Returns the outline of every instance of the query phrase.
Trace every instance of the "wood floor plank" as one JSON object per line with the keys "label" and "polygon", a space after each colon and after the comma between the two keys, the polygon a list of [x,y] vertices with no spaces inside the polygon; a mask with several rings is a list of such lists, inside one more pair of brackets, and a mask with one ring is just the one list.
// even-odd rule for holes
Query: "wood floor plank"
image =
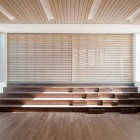
{"label": "wood floor plank", "polygon": [[11,113],[0,113],[0,140],[127,140],[139,140],[140,134],[139,132],[140,128],[140,113],[136,114],[125,114],[113,113],[99,114],[89,114],[81,112],[55,112],[51,111],[53,112],[45,112]]}

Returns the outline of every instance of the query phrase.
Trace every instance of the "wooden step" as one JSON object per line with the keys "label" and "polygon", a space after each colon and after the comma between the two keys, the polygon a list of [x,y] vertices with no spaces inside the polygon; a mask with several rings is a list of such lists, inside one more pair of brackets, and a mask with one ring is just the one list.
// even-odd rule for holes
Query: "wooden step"
{"label": "wooden step", "polygon": [[88,108],[88,113],[91,114],[104,114],[105,113],[105,109],[103,108],[97,108],[93,109],[95,108],[90,108],[89,110]]}
{"label": "wooden step", "polygon": [[87,106],[87,102],[85,101],[73,101],[72,104],[72,106]]}
{"label": "wooden step", "polygon": [[35,86],[31,85],[33,86],[17,87],[8,87],[4,88],[5,93],[3,93],[0,97],[0,107],[6,107],[31,108],[61,108],[87,108],[91,109],[91,112],[95,112],[98,113],[102,110],[99,109],[103,109],[113,108],[117,110],[124,107],[125,108],[140,107],[140,94],[137,93],[137,88],[135,87],[111,87],[113,86],[105,87],[103,86],[99,87],[83,86],[75,87],[77,86],[67,87],[60,86],[56,87],[50,85],[44,86],[46,85],[40,86]]}
{"label": "wooden step", "polygon": [[102,99],[106,98],[117,99],[122,99],[137,98],[139,99],[140,97],[140,93],[126,93],[128,94],[120,93],[122,94],[118,93],[119,94],[115,93],[117,94],[107,93],[87,93],[89,94],[83,93],[42,93],[36,92],[38,93],[31,92],[33,93],[27,92],[22,92],[24,93],[18,92],[12,92],[10,93],[4,93],[0,94],[0,98],[11,98],[9,97],[18,98],[27,98],[25,97],[32,98],[86,98],[86,99],[90,98],[88,99],[93,98],[91,99],[98,98],[104,98]]}
{"label": "wooden step", "polygon": [[138,90],[138,88],[136,87],[128,87],[126,88],[112,88],[112,92],[137,92]]}
{"label": "wooden step", "polygon": [[117,106],[118,105],[118,101],[111,101],[107,100],[109,101],[103,100],[103,106],[109,105],[110,106]]}
{"label": "wooden step", "polygon": [[99,92],[112,92],[112,88],[99,88]]}
{"label": "wooden step", "polygon": [[14,96],[12,97],[1,97],[0,100],[78,100],[93,101],[106,100],[115,101],[113,100],[120,101],[140,101],[140,98],[119,98],[121,99],[117,98],[73,98],[75,97],[69,98],[64,98],[58,97],[60,98],[55,98],[41,97],[36,97],[34,98],[26,96],[28,97],[20,97]]}
{"label": "wooden step", "polygon": [[115,98],[115,94],[113,93],[98,93],[100,96],[100,98]]}
{"label": "wooden step", "polygon": [[71,100],[0,100],[0,105],[7,105],[5,104],[10,105],[71,105],[73,101]]}
{"label": "wooden step", "polygon": [[73,88],[49,88],[45,87],[47,88],[43,87],[34,87],[28,88],[24,87],[20,88],[20,87],[15,88],[13,87],[5,87],[4,90],[4,92],[55,92],[59,93],[64,92],[72,92],[73,90]]}
{"label": "wooden step", "polygon": [[56,99],[48,100],[47,99],[45,100],[35,99],[37,100],[27,99],[13,100],[15,99],[11,100],[8,100],[8,99],[6,100],[0,100],[0,104],[2,105],[6,104],[10,104],[8,105],[12,104],[17,105],[15,104],[22,105],[70,105],[74,103],[72,102],[85,103],[86,101],[86,104],[91,105],[102,105],[102,100],[78,100],[80,99],[76,100],[72,99],[74,100],[64,99],[66,100],[58,99],[60,100]]}
{"label": "wooden step", "polygon": [[91,93],[90,92],[92,93],[95,92],[99,92],[99,88],[85,88],[85,92],[87,93]]}
{"label": "wooden step", "polygon": [[121,108],[120,110],[122,114],[130,114],[137,113],[138,112],[138,108],[131,107],[133,108]]}
{"label": "wooden step", "polygon": [[85,89],[83,88],[73,88],[72,91],[73,93],[77,92],[75,93],[81,92],[79,93],[84,93],[85,91]]}
{"label": "wooden step", "polygon": [[98,94],[86,94],[86,99],[91,99],[96,98],[100,98],[100,95]]}
{"label": "wooden step", "polygon": [[95,92],[102,93],[111,93],[118,92],[122,93],[129,92],[137,92],[137,87],[128,87],[130,88],[122,87],[124,88],[120,87],[116,88],[117,87],[112,88],[114,87],[110,88],[90,88],[92,87],[88,88],[87,87],[85,88],[86,87],[80,88],[65,88],[67,87],[63,88],[65,87],[61,88],[63,87],[59,88],[58,87],[56,88],[52,88],[54,87],[50,88],[46,87],[47,88],[43,87],[29,87],[31,88],[27,87],[29,88],[23,87],[5,87],[4,90],[4,92],[54,92],[58,93],[62,92],[67,93],[72,92],[91,93],[97,93]]}
{"label": "wooden step", "polygon": [[77,100],[92,101],[100,101],[104,100],[111,101],[132,101],[137,102],[135,101],[140,101],[140,98],[77,98],[71,97],[73,98],[66,97],[68,98],[63,98],[59,97],[57,98],[53,97],[55,98],[41,97],[36,97],[34,98],[26,96],[24,97],[19,96],[21,97],[14,96],[12,97],[1,97],[0,100],[55,100],[53,101],[58,100]]}
{"label": "wooden step", "polygon": [[131,93],[129,94],[130,98],[140,98],[140,93]]}
{"label": "wooden step", "polygon": [[118,103],[124,105],[130,105],[128,104],[133,105],[140,105],[140,100],[118,100]]}
{"label": "wooden step", "polygon": [[[10,108],[8,107],[13,108],[13,107],[26,108],[107,108],[105,109],[110,108],[112,108],[112,106],[113,105],[103,105],[105,106],[99,105],[84,105],[82,106],[83,105],[79,106],[75,105],[77,106],[71,105],[16,105],[12,104],[14,105],[10,104],[12,105],[5,104],[4,105],[0,105],[0,109],[2,107],[8,108],[6,107]],[[140,105],[117,105],[119,106],[114,106],[113,108],[134,108],[132,107],[140,108]]]}
{"label": "wooden step", "polygon": [[123,98],[129,98],[130,96],[130,94],[125,93],[123,94],[115,94],[115,98],[123,99],[121,98],[125,99]]}
{"label": "wooden step", "polygon": [[43,87],[41,86],[50,87],[133,87],[134,85],[134,83],[128,83],[130,84],[126,83],[120,83],[122,84],[116,83],[60,83],[62,84],[54,83],[55,84],[49,83],[51,84],[47,83],[18,83],[20,82],[16,83],[12,82],[13,83],[9,82],[7,84],[8,87],[21,87],[19,86],[26,87],[32,87],[30,86],[37,87],[41,87],[39,86]]}
{"label": "wooden step", "polygon": [[50,93],[45,94],[39,93],[15,93],[17,94],[11,93],[3,93],[5,94],[0,94],[0,98],[7,97],[14,97],[21,98],[19,97],[23,98],[27,97],[32,98],[86,98],[86,94],[82,94],[78,93],[79,94],[71,93],[52,93],[54,94]]}
{"label": "wooden step", "polygon": [[114,106],[119,105],[140,105],[140,100],[135,99],[137,100],[135,100],[131,99],[133,100],[127,99],[120,99],[116,100],[103,100],[103,105],[110,105]]}

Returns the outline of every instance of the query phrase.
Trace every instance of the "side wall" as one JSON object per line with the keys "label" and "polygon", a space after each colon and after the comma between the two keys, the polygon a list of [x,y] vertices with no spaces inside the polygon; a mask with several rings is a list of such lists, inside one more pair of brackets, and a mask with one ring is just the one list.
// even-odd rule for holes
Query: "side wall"
{"label": "side wall", "polygon": [[3,91],[3,87],[6,86],[7,82],[7,37],[6,33],[0,33],[0,93],[4,92]]}
{"label": "side wall", "polygon": [[133,56],[134,56],[133,60],[134,58],[133,62],[134,76],[133,74],[135,86],[137,86],[140,93],[140,34],[134,34],[133,39]]}

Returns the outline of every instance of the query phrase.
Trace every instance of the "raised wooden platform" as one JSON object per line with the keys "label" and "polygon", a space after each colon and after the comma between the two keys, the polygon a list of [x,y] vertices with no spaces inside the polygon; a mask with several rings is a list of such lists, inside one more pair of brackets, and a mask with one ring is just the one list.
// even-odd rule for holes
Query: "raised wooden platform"
{"label": "raised wooden platform", "polygon": [[[4,93],[0,94],[0,110],[2,111],[6,111],[23,110],[41,110],[46,111],[50,108],[56,108],[56,109],[60,108],[71,109],[73,108],[84,109],[88,112],[88,110],[90,110],[89,112],[96,112],[97,108],[97,112],[114,111],[115,111],[130,112],[128,111],[134,112],[139,111],[140,105],[140,95],[137,91],[137,87],[135,87],[127,85],[115,85],[117,86],[111,85],[103,85],[99,86],[95,85],[81,85],[77,86],[79,85],[74,86],[70,85],[69,86],[61,85],[52,85],[52,86],[45,84],[41,85],[34,84],[36,85],[30,84],[26,85],[20,84],[12,84],[4,88]],[[122,108],[126,108],[125,110]]]}

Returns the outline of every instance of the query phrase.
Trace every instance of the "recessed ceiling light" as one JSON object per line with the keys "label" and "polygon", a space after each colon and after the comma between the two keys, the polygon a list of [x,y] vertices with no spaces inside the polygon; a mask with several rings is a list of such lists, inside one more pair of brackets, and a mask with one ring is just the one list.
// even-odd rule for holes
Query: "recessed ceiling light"
{"label": "recessed ceiling light", "polygon": [[2,13],[12,21],[15,20],[15,17],[10,13],[3,7],[0,5],[0,12]]}
{"label": "recessed ceiling light", "polygon": [[97,12],[102,1],[103,0],[94,0],[92,4],[92,6],[90,10],[89,17],[88,15],[88,20],[92,20],[93,21]]}
{"label": "recessed ceiling light", "polygon": [[53,20],[54,18],[50,5],[48,0],[40,0],[42,6],[46,15],[48,19],[49,20]]}
{"label": "recessed ceiling light", "polygon": [[135,19],[139,14],[140,16],[140,8],[137,9],[137,10],[130,15],[127,19],[127,20],[131,21]]}

